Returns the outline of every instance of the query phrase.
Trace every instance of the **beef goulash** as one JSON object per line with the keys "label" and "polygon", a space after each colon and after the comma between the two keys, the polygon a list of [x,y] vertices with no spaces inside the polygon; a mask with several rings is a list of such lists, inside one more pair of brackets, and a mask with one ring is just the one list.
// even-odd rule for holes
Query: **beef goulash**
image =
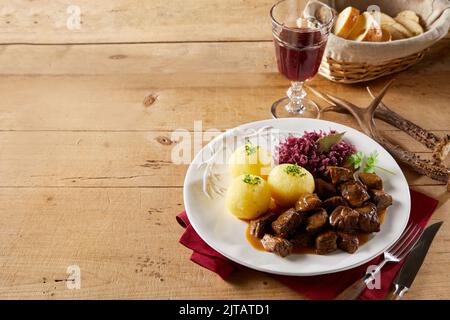
{"label": "beef goulash", "polygon": [[339,249],[349,253],[355,253],[361,244],[361,236],[380,231],[382,220],[380,216],[393,202],[392,197],[383,190],[383,181],[377,174],[360,172],[356,174],[349,168],[334,166],[329,166],[321,176],[315,178],[315,193],[304,193],[299,197],[294,206],[280,213],[270,212],[257,219],[249,221],[249,236],[258,240],[264,250],[271,252],[283,257],[296,252],[302,252],[302,249],[309,248],[311,252],[322,255],[331,253]]}

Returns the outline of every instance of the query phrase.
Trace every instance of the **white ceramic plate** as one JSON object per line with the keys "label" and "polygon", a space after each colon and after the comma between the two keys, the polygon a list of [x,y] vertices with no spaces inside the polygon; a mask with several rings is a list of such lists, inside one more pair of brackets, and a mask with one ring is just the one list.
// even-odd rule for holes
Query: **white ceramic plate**
{"label": "white ceramic plate", "polygon": [[[212,155],[208,145],[197,155],[188,170],[184,184],[184,201],[187,214],[194,229],[207,244],[228,258],[247,267],[261,271],[277,274],[297,276],[307,276],[337,272],[352,268],[362,264],[377,256],[398,239],[406,226],[410,212],[410,197],[408,184],[399,166],[389,153],[375,141],[358,131],[343,125],[327,121],[311,119],[279,119],[261,121],[247,124],[227,132],[215,139],[210,144],[216,145],[225,138],[229,138],[240,132],[258,129],[269,126],[287,132],[295,132],[300,133],[304,131],[323,130],[328,131],[332,129],[340,132],[345,131],[345,139],[356,146],[359,151],[363,151],[367,155],[374,150],[379,151],[379,165],[396,173],[393,175],[377,171],[384,181],[385,191],[392,195],[394,203],[388,210],[380,232],[375,234],[353,254],[348,253],[338,250],[330,255],[295,254],[282,258],[274,254],[257,250],[253,248],[246,238],[246,223],[236,218],[226,210],[223,196],[214,195],[211,199],[203,192],[203,181],[206,167],[198,165],[202,158],[206,159]],[[226,164],[216,166],[215,170],[226,172]],[[258,144],[270,143],[269,139],[259,137]],[[225,177],[224,186],[228,183]],[[224,153],[226,158],[229,154]]]}

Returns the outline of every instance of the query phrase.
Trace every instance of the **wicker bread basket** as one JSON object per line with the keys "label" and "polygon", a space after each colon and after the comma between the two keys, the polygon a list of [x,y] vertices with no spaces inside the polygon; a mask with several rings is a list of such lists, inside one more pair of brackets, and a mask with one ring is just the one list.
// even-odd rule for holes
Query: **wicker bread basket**
{"label": "wicker bread basket", "polygon": [[323,2],[328,4],[339,12],[348,6],[356,7],[362,12],[367,10],[368,5],[377,5],[381,11],[392,16],[403,10],[409,9],[415,11],[419,16],[425,32],[419,36],[387,42],[358,42],[344,39],[332,34],[330,34],[319,72],[323,76],[332,81],[342,83],[354,83],[367,81],[404,70],[421,60],[424,56],[429,47],[447,34],[450,26],[450,0],[376,0],[372,1],[344,0],[329,1],[323,0]]}

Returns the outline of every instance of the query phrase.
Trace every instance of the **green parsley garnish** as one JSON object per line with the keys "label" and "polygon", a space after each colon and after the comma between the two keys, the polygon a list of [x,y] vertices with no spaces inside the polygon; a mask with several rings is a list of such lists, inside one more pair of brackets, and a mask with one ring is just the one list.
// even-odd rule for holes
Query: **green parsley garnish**
{"label": "green parsley garnish", "polygon": [[254,145],[250,143],[246,143],[248,144],[245,144],[245,151],[247,156],[249,156],[257,152],[259,148],[259,145]]}
{"label": "green parsley garnish", "polygon": [[243,182],[248,184],[255,185],[256,185],[261,183],[261,178],[257,176],[249,175],[251,174],[246,174],[243,180]]}
{"label": "green parsley garnish", "polygon": [[[375,169],[379,169],[389,173],[395,175],[395,173],[391,171],[381,167],[377,165],[378,161],[378,156],[379,156],[378,152],[375,150],[366,158],[364,153],[360,151],[348,157],[347,162],[348,162],[353,165],[355,169],[358,169],[362,167],[363,167],[363,171],[363,172],[370,173],[374,173]],[[364,164],[364,168],[363,166],[363,162]]]}
{"label": "green parsley garnish", "polygon": [[366,161],[365,167],[364,167],[363,171],[367,173],[374,173],[376,166],[377,168],[376,164],[378,163],[378,153],[375,149],[369,156]]}
{"label": "green parsley garnish", "polygon": [[359,169],[362,165],[365,156],[363,152],[360,151],[348,157],[347,162],[348,162],[353,165],[353,166],[355,169]]}
{"label": "green parsley garnish", "polygon": [[284,169],[287,174],[295,176],[299,176],[300,175],[301,177],[306,175],[306,173],[304,172],[302,172],[301,167],[295,164],[293,164],[285,167],[285,169]]}

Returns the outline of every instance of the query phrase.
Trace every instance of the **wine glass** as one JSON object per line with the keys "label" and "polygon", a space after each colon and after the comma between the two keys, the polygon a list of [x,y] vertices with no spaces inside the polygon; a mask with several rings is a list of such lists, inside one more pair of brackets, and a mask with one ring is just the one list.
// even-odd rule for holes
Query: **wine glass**
{"label": "wine glass", "polygon": [[277,62],[279,72],[291,81],[291,86],[287,92],[287,96],[280,99],[273,103],[271,111],[274,118],[289,117],[296,117],[317,118],[319,114],[319,109],[313,101],[306,98],[306,93],[303,87],[304,82],[312,78],[317,74],[322,58],[330,31],[332,27],[334,18],[334,10],[320,1],[312,0],[281,0],[272,7],[270,11],[272,23],[272,30]]}

